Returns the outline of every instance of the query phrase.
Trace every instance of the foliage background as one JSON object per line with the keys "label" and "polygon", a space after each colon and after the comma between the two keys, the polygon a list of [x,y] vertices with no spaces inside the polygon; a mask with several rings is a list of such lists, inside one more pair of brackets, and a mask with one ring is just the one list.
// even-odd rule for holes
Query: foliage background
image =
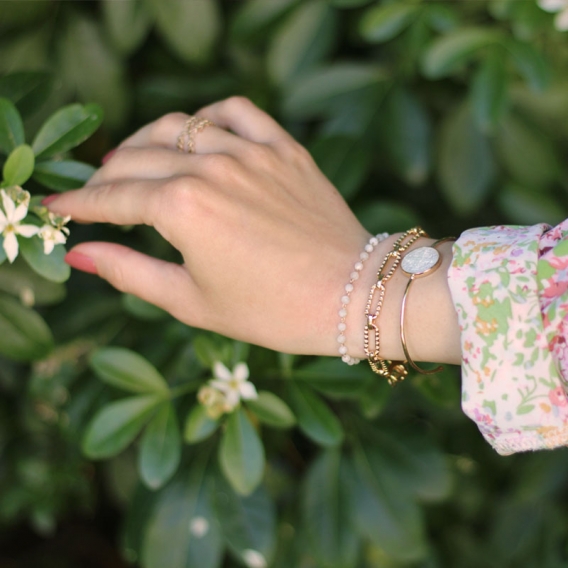
{"label": "foliage background", "polygon": [[[568,565],[567,456],[564,450],[503,458],[495,455],[459,409],[459,372],[455,368],[433,377],[413,376],[393,391],[376,382],[363,365],[350,369],[333,360],[289,357],[238,344],[189,328],[84,274],[73,274],[64,291],[40,280],[19,279],[3,265],[0,269],[0,289],[19,298],[23,283],[34,288],[37,309],[52,329],[56,344],[48,357],[31,363],[15,362],[4,351],[0,371],[0,564],[8,566],[120,566],[127,560],[149,568],[242,566],[244,549],[260,550],[272,567],[529,567],[554,568]],[[501,223],[557,222],[566,216],[568,113],[568,37],[553,28],[553,18],[530,0],[419,2],[348,0],[149,0],[66,2],[54,1],[0,2],[0,96],[10,74],[34,72],[28,97],[15,102],[23,108],[27,101],[26,130],[30,135],[59,107],[73,101],[100,103],[106,113],[103,125],[74,155],[93,164],[136,127],[174,109],[188,112],[233,93],[248,96],[272,114],[307,147],[371,232],[403,230],[419,222],[433,235],[457,234],[471,226]],[[247,497],[235,493],[219,473],[215,457],[221,430],[197,445],[185,445],[177,475],[154,492],[139,480],[136,443],[108,460],[93,462],[82,456],[81,445],[88,423],[107,402],[124,399],[124,391],[99,380],[87,360],[96,347],[113,345],[135,350],[157,367],[171,387],[189,391],[173,400],[180,426],[195,401],[194,389],[210,377],[211,361],[221,358],[228,364],[246,357],[256,386],[280,395],[294,410],[301,428],[277,430],[257,425],[268,459],[262,487]],[[175,260],[176,254],[148,227],[74,226],[71,242],[89,239],[117,240],[161,257]],[[206,537],[196,538],[187,527],[198,514],[211,522]]]}

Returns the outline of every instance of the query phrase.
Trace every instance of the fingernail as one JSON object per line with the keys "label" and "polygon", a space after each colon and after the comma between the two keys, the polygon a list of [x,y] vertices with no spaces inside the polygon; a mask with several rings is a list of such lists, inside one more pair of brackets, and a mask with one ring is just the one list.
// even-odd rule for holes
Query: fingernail
{"label": "fingernail", "polygon": [[69,251],[65,256],[64,260],[68,264],[73,268],[85,272],[92,274],[98,274],[97,269],[93,259],[85,255],[75,251]]}
{"label": "fingernail", "polygon": [[103,165],[115,154],[116,150],[117,149],[113,149],[106,154],[104,155],[101,161],[101,162]]}
{"label": "fingernail", "polygon": [[53,194],[44,198],[41,202],[41,204],[46,206],[50,203],[52,202],[60,196],[59,194]]}

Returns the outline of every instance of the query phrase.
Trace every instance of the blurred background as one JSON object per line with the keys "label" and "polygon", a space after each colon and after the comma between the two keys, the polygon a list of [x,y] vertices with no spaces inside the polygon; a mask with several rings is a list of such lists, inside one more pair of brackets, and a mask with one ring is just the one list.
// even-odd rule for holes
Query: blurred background
{"label": "blurred background", "polygon": [[[22,362],[0,355],[0,568],[54,567],[233,568],[405,568],[559,568],[568,566],[568,454],[563,450],[500,458],[460,410],[459,368],[447,368],[440,376],[412,376],[395,390],[378,382],[364,366],[350,368],[335,360],[284,356],[193,329],[85,274],[73,274],[66,286],[33,280],[34,308],[51,327],[55,347],[38,361]],[[73,153],[77,159],[97,166],[103,156],[136,128],[170,111],[193,112],[204,105],[235,94],[247,96],[281,122],[310,152],[370,232],[400,231],[420,223],[431,235],[441,236],[488,224],[557,223],[568,215],[568,174],[568,1],[498,0],[413,1],[407,0],[114,0],[94,1],[0,1],[0,96],[11,98],[25,118],[26,134],[32,135],[55,110],[71,102],[98,103],[105,111],[102,126]],[[297,416],[299,427],[283,430],[258,427],[267,461],[262,485],[249,496],[236,494],[216,468],[219,432],[197,444],[185,444],[177,474],[151,489],[141,480],[136,442],[107,460],[91,461],[80,449],[88,424],[104,404],[124,397],[120,390],[101,382],[86,361],[95,347],[110,345],[129,348],[151,361],[173,388],[207,381],[213,360],[247,360],[253,382],[288,402]],[[73,226],[70,244],[88,239],[116,240],[162,258],[177,260],[177,254],[149,227]],[[18,275],[0,267],[0,290],[20,298]],[[196,398],[190,387],[174,404],[180,424]],[[303,404],[288,386],[297,383]]]}

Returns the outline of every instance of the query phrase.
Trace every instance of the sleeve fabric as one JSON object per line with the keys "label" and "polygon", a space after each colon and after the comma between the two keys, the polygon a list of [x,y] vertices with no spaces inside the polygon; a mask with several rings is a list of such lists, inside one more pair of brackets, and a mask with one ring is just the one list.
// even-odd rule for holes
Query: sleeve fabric
{"label": "sleeve fabric", "polygon": [[553,229],[545,223],[529,227],[501,226],[472,229],[462,234],[453,246],[453,259],[448,274],[449,284],[461,331],[462,361],[462,409],[478,426],[483,435],[499,454],[508,455],[513,453],[568,445],[568,219]]}

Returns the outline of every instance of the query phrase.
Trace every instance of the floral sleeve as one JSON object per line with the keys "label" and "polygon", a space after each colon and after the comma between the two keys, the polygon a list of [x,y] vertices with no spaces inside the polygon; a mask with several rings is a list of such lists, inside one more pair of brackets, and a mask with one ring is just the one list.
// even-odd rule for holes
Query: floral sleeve
{"label": "floral sleeve", "polygon": [[474,229],[463,233],[454,246],[452,263],[448,275],[451,293],[460,323],[462,351],[462,406],[465,413],[477,423],[483,435],[499,453],[505,455],[517,452],[568,445],[568,347],[568,220],[553,229],[544,224],[529,227],[501,226]]}

